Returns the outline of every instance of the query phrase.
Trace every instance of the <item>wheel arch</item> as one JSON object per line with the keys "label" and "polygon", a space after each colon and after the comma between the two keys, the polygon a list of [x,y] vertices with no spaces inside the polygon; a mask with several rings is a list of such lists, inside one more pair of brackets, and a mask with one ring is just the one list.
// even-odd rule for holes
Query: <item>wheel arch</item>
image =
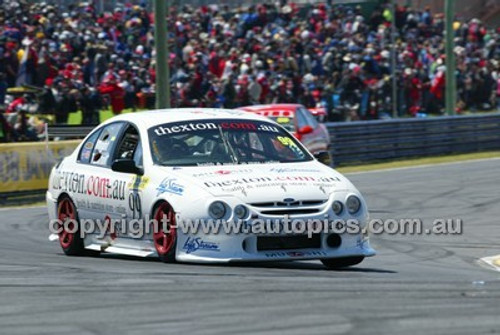
{"label": "wheel arch", "polygon": [[171,202],[166,199],[162,198],[158,198],[153,201],[153,205],[150,208],[148,214],[149,212],[149,217],[150,219],[154,219],[154,215],[157,208],[163,203],[165,203],[169,205],[174,211],[175,214],[175,209]]}
{"label": "wheel arch", "polygon": [[64,198],[68,198],[73,204],[75,208],[78,221],[80,218],[79,208],[78,207],[73,199],[68,192],[62,192],[57,196],[56,206],[55,207],[56,213],[55,213],[57,218],[58,214],[58,209],[60,201]]}
{"label": "wheel arch", "polygon": [[72,202],[73,200],[67,192],[62,192],[58,195],[57,200],[57,204],[59,204],[59,202],[60,202],[62,198],[66,197],[70,199]]}
{"label": "wheel arch", "polygon": [[177,213],[176,208],[177,207],[174,200],[174,202],[173,202],[168,199],[164,198],[158,198],[153,200],[148,212],[150,218],[153,218],[154,212],[161,203],[167,203],[174,211],[174,213]]}

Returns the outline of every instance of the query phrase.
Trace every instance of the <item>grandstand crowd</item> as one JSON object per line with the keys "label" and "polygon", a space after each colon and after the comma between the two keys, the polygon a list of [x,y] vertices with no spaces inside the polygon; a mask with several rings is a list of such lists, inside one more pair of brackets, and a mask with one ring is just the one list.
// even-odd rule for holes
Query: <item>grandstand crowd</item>
{"label": "grandstand crowd", "polygon": [[[391,116],[391,29],[392,13],[389,6],[381,5],[368,15],[363,15],[361,7],[322,4],[301,6],[283,0],[250,7],[232,8],[218,5],[199,7],[171,7],[168,19],[172,99],[172,107],[235,107],[254,104],[299,102],[307,107],[325,107],[331,120],[376,119]],[[45,3],[10,0],[0,2],[0,103],[2,107],[0,132],[14,138],[36,138],[38,130],[23,111],[23,106],[36,102],[38,113],[53,115],[56,123],[66,124],[69,113],[81,110],[84,124],[97,124],[99,110],[110,107],[115,114],[125,110],[154,107],[155,77],[154,17],[146,4],[118,6],[113,12],[99,13],[92,2],[77,3],[64,9]],[[399,6],[395,12],[398,101],[398,116],[418,116],[443,113],[445,80],[444,16],[426,9],[421,11]],[[458,110],[495,110],[500,102],[500,30],[485,26],[477,19],[465,21],[457,19],[454,25],[457,66]],[[39,87],[35,94],[8,94],[9,89],[22,86]]]}

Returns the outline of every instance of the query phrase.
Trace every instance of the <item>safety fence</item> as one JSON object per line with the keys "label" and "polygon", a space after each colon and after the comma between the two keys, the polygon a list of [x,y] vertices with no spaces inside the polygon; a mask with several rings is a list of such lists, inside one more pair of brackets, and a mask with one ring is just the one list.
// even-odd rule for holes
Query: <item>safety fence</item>
{"label": "safety fence", "polygon": [[341,165],[399,159],[411,157],[421,157],[459,153],[466,153],[500,149],[500,114],[486,114],[488,115],[426,118],[422,119],[402,119],[371,121],[362,121],[346,123],[327,123],[332,143],[332,153],[335,165]]}
{"label": "safety fence", "polygon": [[46,136],[51,140],[58,140],[77,139],[81,139],[85,137],[91,130],[95,128],[95,126],[86,126],[59,125],[55,126],[48,126]]}
{"label": "safety fence", "polygon": [[[333,123],[326,123],[332,142],[332,153],[335,165],[349,165],[414,157],[421,157],[459,153],[466,153],[500,149],[500,114],[481,115],[419,119],[406,119]],[[0,197],[15,192],[37,191],[46,189],[51,168],[63,157],[72,152],[80,140],[66,140],[85,137],[93,127],[84,126],[48,126],[48,138],[64,140],[47,142],[0,144]]]}

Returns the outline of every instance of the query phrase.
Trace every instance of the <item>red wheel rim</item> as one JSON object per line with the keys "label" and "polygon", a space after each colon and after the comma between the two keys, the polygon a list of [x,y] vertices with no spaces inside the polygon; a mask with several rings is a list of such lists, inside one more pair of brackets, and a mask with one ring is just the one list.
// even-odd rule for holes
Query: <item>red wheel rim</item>
{"label": "red wheel rim", "polygon": [[[58,218],[61,223],[61,231],[59,234],[59,241],[62,247],[65,249],[69,248],[73,242],[74,238],[74,233],[67,231],[65,226],[70,230],[73,230],[75,225],[74,221],[76,218],[76,212],[74,207],[72,203],[69,199],[64,199],[59,203],[58,210]],[[69,220],[74,220],[65,225],[63,225]]]}
{"label": "red wheel rim", "polygon": [[[158,227],[154,230],[153,235],[153,239],[155,247],[159,255],[165,255],[169,253],[173,246],[175,241],[176,236],[175,223],[175,214],[171,206],[166,203],[162,203],[157,209],[154,216],[155,221],[158,223]],[[165,233],[164,227],[163,220],[165,216],[168,220],[168,221]]]}

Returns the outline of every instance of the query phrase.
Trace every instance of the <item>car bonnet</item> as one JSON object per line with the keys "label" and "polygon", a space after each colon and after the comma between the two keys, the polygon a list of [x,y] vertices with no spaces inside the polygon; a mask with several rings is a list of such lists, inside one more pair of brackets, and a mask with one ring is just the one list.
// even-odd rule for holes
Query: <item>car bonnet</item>
{"label": "car bonnet", "polygon": [[311,162],[278,164],[260,164],[186,167],[170,167],[165,169],[179,180],[184,181],[184,186],[188,189],[190,184],[202,188],[214,196],[225,196],[232,195],[248,201],[274,201],[289,198],[304,200],[311,199],[327,199],[333,191],[354,189],[353,185],[341,174],[330,168],[315,161]]}

